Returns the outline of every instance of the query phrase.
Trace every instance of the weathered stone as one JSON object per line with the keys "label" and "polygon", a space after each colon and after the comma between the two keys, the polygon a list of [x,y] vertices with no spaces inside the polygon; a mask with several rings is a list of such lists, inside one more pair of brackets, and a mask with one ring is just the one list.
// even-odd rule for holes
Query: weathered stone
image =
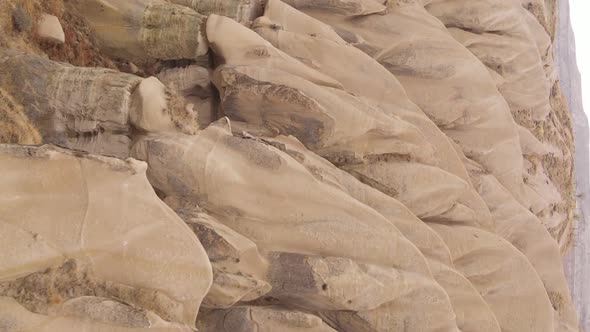
{"label": "weathered stone", "polygon": [[117,0],[92,0],[72,3],[77,13],[85,18],[88,22],[99,42],[101,49],[108,54],[138,63],[144,63],[153,60],[194,59],[206,53],[208,48],[203,29],[205,20],[204,16],[184,6],[175,5],[162,0],[122,2]]}
{"label": "weathered stone", "polygon": [[[411,317],[412,307],[425,307],[426,293],[430,299],[435,298],[428,313],[430,318],[425,317],[412,319],[412,326],[427,331],[433,319],[442,319],[441,325],[455,327],[454,317],[447,296],[433,279],[423,257],[414,246],[409,244],[394,226],[385,218],[332,185],[320,182],[295,160],[270,145],[252,138],[232,137],[228,123],[214,123],[194,136],[175,136],[148,137],[138,142],[133,150],[134,156],[147,162],[149,166],[150,180],[159,191],[167,195],[189,197],[194,200],[209,214],[224,224],[255,242],[262,252],[285,252],[310,256],[328,256],[345,258],[358,264],[374,265],[383,270],[385,280],[390,280],[406,273],[416,276],[416,283],[411,281],[398,290],[394,290],[384,297],[389,299],[387,308],[406,307],[402,311],[386,309],[378,313],[390,320],[402,321]],[[374,307],[384,300],[366,299],[368,307]],[[173,168],[160,162],[169,159],[177,160]],[[229,174],[222,165],[238,165]],[[289,286],[286,280],[273,283]],[[287,201],[282,197],[298,197]],[[310,191],[305,190],[313,184],[314,189]],[[346,291],[341,286],[334,291]],[[255,191],[259,193],[255,196],[249,195]],[[334,308],[329,306],[323,306],[327,310]],[[423,294],[416,297],[408,294]],[[331,235],[325,238],[326,231]]]}
{"label": "weathered stone", "polygon": [[167,86],[174,90],[185,99],[187,105],[192,108],[196,115],[198,124],[201,129],[218,119],[215,94],[210,79],[209,69],[195,65],[191,65],[187,67],[182,67],[172,68],[164,70],[158,74],[158,78]]}
{"label": "weathered stone", "polygon": [[[0,38],[0,143],[25,144],[55,143],[67,148],[0,146],[0,331],[88,332],[202,331],[419,332],[579,332],[576,316],[562,270],[560,253],[570,246],[574,227],[573,132],[553,61],[556,1],[546,0],[158,0],[6,1],[0,3],[0,25],[7,30]],[[67,30],[40,37],[60,25],[31,24],[45,13],[55,14]],[[47,59],[90,65],[100,63],[123,72],[93,67],[79,68]],[[583,121],[576,117],[578,138],[584,140]],[[138,159],[116,160],[95,154]]]}
{"label": "weathered stone", "polygon": [[193,202],[180,197],[170,196],[165,199],[166,203],[176,211],[198,237],[206,252],[213,267],[214,277],[212,286],[203,302],[204,307],[219,308],[228,308],[241,301],[252,301],[270,292],[271,286],[265,279],[267,264],[266,260],[261,256],[255,243],[224,225],[205,213]]}
{"label": "weathered stone", "polygon": [[44,58],[10,50],[4,50],[0,55],[0,65],[3,74],[0,83],[24,109],[25,114],[37,131],[41,134],[43,141],[89,152],[127,158],[131,142],[132,126],[145,131],[180,131],[192,134],[198,128],[195,113],[186,107],[184,99],[166,87],[154,77],[144,79],[140,77],[102,68],[82,68],[51,61]]}
{"label": "weathered stone", "polygon": [[145,164],[130,159],[126,162],[116,159],[84,154],[50,146],[32,147],[0,145],[0,182],[5,189],[0,197],[1,231],[0,295],[15,298],[23,306],[34,313],[47,314],[50,305],[81,296],[96,296],[120,300],[138,307],[155,312],[165,320],[193,325],[199,307],[212,282],[211,266],[202,247],[185,223],[157,198],[145,177]]}
{"label": "weathered stone", "polygon": [[204,15],[218,14],[223,16],[230,17],[235,20],[244,24],[248,24],[258,17],[262,15],[264,6],[264,0],[171,0],[172,3],[187,6]]}
{"label": "weathered stone", "polygon": [[62,44],[65,42],[65,34],[61,25],[58,18],[52,15],[46,14],[42,14],[37,25],[37,33],[40,38],[51,43]]}
{"label": "weathered stone", "polygon": [[83,318],[72,316],[49,316],[32,313],[28,311],[13,299],[5,297],[0,297],[0,328],[4,331],[27,331],[32,330],[42,332],[76,332],[82,330],[90,332],[143,332],[147,331],[154,332],[189,332],[194,331],[190,327],[159,321],[148,329],[144,327],[137,327],[119,326],[111,324],[107,324],[90,319],[86,316]]}
{"label": "weathered stone", "polygon": [[293,332],[335,332],[318,317],[306,313],[273,307],[239,307],[226,310],[215,310],[205,314],[203,318],[199,319],[197,326],[200,331],[207,332],[272,332],[276,331]]}

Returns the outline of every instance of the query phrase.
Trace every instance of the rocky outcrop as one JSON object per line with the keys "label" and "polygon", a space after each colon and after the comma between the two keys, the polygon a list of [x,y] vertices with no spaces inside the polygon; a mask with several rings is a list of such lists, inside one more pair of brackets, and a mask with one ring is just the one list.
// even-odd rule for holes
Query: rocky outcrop
{"label": "rocky outcrop", "polygon": [[75,11],[86,19],[99,42],[99,47],[110,55],[141,63],[157,59],[165,60],[184,59],[193,59],[207,52],[207,43],[201,28],[205,20],[204,16],[184,6],[175,5],[162,0],[144,2],[140,1],[91,0],[91,1],[74,2]]}
{"label": "rocky outcrop", "polygon": [[[553,63],[554,7],[549,1],[473,1],[451,0],[413,1],[335,0],[129,1],[95,0],[65,2],[61,13],[40,6],[63,24],[66,35],[64,46],[53,45],[49,57],[18,47],[0,49],[0,140],[11,145],[0,145],[0,229],[0,313],[0,330],[70,331],[76,325],[88,331],[308,331],[533,332],[578,331],[577,317],[563,272],[561,253],[567,249],[572,226],[572,133]],[[58,46],[66,48],[79,35],[88,35],[96,53],[107,56],[123,71],[96,67],[79,67],[52,60]],[[16,25],[8,42],[27,32]],[[85,31],[71,33],[72,25]]]}
{"label": "rocky outcrop", "polygon": [[[42,317],[71,317],[62,312],[68,308],[84,312],[86,300],[74,305],[72,301],[88,296],[106,299],[115,305],[127,305],[155,317],[156,321],[166,321],[193,326],[197,311],[211,284],[211,267],[204,250],[185,223],[158,199],[145,176],[146,165],[134,160],[123,161],[115,159],[82,154],[50,146],[26,147],[2,145],[1,149],[2,187],[7,189],[2,193],[2,245],[3,259],[0,268],[0,294],[4,303],[18,311],[29,310],[41,322],[54,320]],[[0,321],[9,323],[15,318],[11,316],[11,310],[1,310]],[[114,323],[107,313],[99,313],[99,321]],[[149,317],[142,320],[145,328],[151,326]]]}
{"label": "rocky outcrop", "polygon": [[[136,158],[147,161],[150,166],[148,170],[151,183],[165,195],[189,197],[222,223],[253,240],[261,251],[267,254],[270,264],[267,278],[272,286],[271,295],[316,310],[328,311],[341,310],[367,310],[363,325],[366,330],[379,318],[388,317],[390,324],[404,321],[417,329],[428,330],[434,327],[433,320],[438,319],[440,324],[455,325],[450,303],[445,292],[433,279],[424,258],[413,244],[409,241],[385,218],[340,190],[319,181],[295,160],[271,145],[249,138],[234,137],[227,122],[223,119],[194,136],[177,136],[147,137],[136,144],[132,153]],[[354,291],[348,281],[366,279],[359,290]],[[419,317],[412,313],[419,307],[432,307]],[[228,176],[222,165],[240,165]],[[169,159],[178,160],[174,168],[161,162]],[[384,289],[379,285],[400,283],[399,287]],[[432,297],[448,304],[432,306]],[[293,276],[289,265],[300,272],[302,276]],[[373,311],[382,304],[387,304],[392,308]],[[330,234],[330,239],[317,241],[326,232]],[[278,208],[267,209],[267,204]],[[343,326],[349,331],[355,327]],[[227,186],[232,187],[231,192],[226,190]],[[271,196],[260,196],[266,192]],[[423,295],[417,299],[415,293]],[[306,189],[313,187],[313,193]],[[378,328],[385,329],[387,324]]]}
{"label": "rocky outcrop", "polygon": [[263,332],[279,331],[294,332],[304,331],[315,332],[331,332],[335,331],[326,324],[318,317],[308,314],[282,308],[268,307],[251,307],[245,306],[224,310],[215,310],[203,315],[204,317],[200,319],[198,327],[200,331],[209,332],[227,332],[231,331],[248,332],[252,331]]}
{"label": "rocky outcrop", "polygon": [[101,68],[81,68],[55,62],[39,57],[8,50],[0,51],[0,62],[3,86],[12,97],[24,107],[24,114],[31,122],[35,132],[39,132],[44,141],[90,152],[126,158],[129,154],[132,128],[152,132],[179,131],[192,134],[197,128],[196,117],[192,109],[185,106],[184,99],[165,86],[155,77],[145,78]]}
{"label": "rocky outcrop", "polygon": [[244,24],[250,24],[253,20],[262,15],[265,2],[262,0],[171,0],[170,2],[191,8],[200,13],[205,15],[216,14],[226,16]]}

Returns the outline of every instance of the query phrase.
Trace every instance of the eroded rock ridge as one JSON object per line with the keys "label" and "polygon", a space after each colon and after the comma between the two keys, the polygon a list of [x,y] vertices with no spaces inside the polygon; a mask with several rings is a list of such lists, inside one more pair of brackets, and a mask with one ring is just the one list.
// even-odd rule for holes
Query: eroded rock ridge
{"label": "eroded rock ridge", "polygon": [[436,332],[579,332],[577,317],[563,272],[562,256],[569,248],[574,227],[573,150],[572,124],[561,92],[552,52],[556,16],[555,1],[481,0],[128,0],[8,1],[0,5],[0,28],[0,186],[0,327],[1,331],[183,331]]}

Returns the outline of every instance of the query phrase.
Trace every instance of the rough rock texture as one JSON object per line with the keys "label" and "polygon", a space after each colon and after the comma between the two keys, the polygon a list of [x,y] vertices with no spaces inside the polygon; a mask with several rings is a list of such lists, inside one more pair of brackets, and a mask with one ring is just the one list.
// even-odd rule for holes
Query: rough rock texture
{"label": "rough rock texture", "polygon": [[262,15],[264,8],[265,0],[170,0],[172,3],[189,7],[204,15],[217,14],[229,17],[244,24],[250,24],[253,20]]}
{"label": "rough rock texture", "polygon": [[[145,177],[145,164],[130,159],[126,162],[116,159],[82,154],[45,145],[40,147],[23,147],[12,145],[1,145],[2,187],[12,189],[3,192],[1,199],[3,260],[0,269],[0,296],[14,299],[22,306],[36,314],[51,315],[51,307],[82,296],[96,296],[114,299],[153,312],[167,321],[193,325],[197,311],[211,284],[211,267],[203,249],[190,230],[155,194]],[[3,311],[1,321],[11,320],[10,311]]]}
{"label": "rough rock texture", "polygon": [[208,313],[204,314],[198,325],[199,331],[208,332],[272,332],[276,331],[295,332],[303,331],[316,332],[334,332],[335,330],[326,325],[321,319],[312,315],[300,312],[271,307],[238,307],[227,310],[215,310]]}
{"label": "rough rock texture", "polygon": [[[423,332],[579,332],[578,319],[563,271],[561,256],[572,244],[574,212],[572,123],[560,87],[552,49],[556,33],[556,1],[420,0],[152,0],[148,1],[80,0],[41,2],[7,0],[0,9],[0,115],[0,151],[0,331],[198,331]],[[43,12],[54,15],[64,27],[65,41],[59,46],[37,38],[35,23]],[[80,43],[80,53],[73,53],[74,43]]]}
{"label": "rough rock texture", "polygon": [[85,18],[99,41],[99,46],[109,55],[127,59],[133,61],[142,62],[154,59],[170,60],[175,59],[192,59],[207,52],[207,43],[201,28],[206,17],[184,6],[170,4],[165,0],[138,1],[92,0],[90,1],[76,1],[74,5],[77,13]]}
{"label": "rough rock texture", "polygon": [[24,106],[24,114],[44,141],[96,153],[121,157],[127,157],[131,141],[132,128],[153,132],[180,131],[193,134],[197,127],[197,120],[192,108],[187,108],[183,99],[152,76],[146,79],[108,69],[76,67],[51,61],[41,57],[8,50],[0,50],[0,80],[3,87],[19,104]]}

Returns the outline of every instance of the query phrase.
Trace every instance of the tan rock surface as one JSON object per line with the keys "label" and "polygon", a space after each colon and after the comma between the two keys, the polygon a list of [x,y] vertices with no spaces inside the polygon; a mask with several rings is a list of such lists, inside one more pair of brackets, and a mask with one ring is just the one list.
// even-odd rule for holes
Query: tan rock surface
{"label": "tan rock surface", "polygon": [[145,165],[132,160],[126,162],[115,159],[78,154],[50,146],[35,148],[2,145],[1,149],[2,187],[11,189],[4,191],[1,198],[2,252],[11,254],[3,259],[0,268],[0,295],[20,299],[20,304],[38,314],[47,314],[48,305],[81,296],[93,296],[112,297],[155,312],[168,321],[193,325],[200,304],[211,284],[211,269],[204,250],[184,223],[166,206],[156,196],[145,177]]}
{"label": "tan rock surface", "polygon": [[152,0],[148,1],[136,0],[128,1],[106,0],[92,0],[90,1],[77,1],[73,3],[77,13],[85,18],[88,22],[99,42],[99,46],[110,55],[141,63],[155,59],[169,60],[174,59],[193,59],[207,52],[207,42],[201,29],[205,20],[204,16],[184,6],[171,4],[164,0]]}
{"label": "tan rock surface", "polygon": [[[85,315],[83,319],[71,315],[71,312],[66,316],[48,316],[29,312],[13,299],[5,297],[0,297],[0,320],[2,331],[29,331],[52,332],[56,331],[73,332],[82,330],[92,332],[139,332],[148,330],[144,327],[134,326],[120,326],[93,321]],[[186,327],[178,326],[167,323],[158,323],[148,329],[149,331],[162,332],[187,332],[192,330]],[[125,315],[121,311],[117,311],[118,316]],[[126,321],[129,322],[130,317],[125,317]],[[101,320],[104,320],[104,315]]]}
{"label": "tan rock surface", "polygon": [[[263,252],[282,252],[309,256],[340,257],[342,262],[353,260],[359,264],[375,265],[382,268],[380,274],[387,278],[400,278],[404,281],[399,289],[390,289],[383,299],[371,297],[362,298],[360,304],[366,300],[373,309],[388,300],[377,312],[366,311],[366,328],[386,330],[403,321],[418,330],[432,330],[442,326],[454,331],[454,318],[447,295],[432,278],[424,256],[388,220],[375,211],[331,185],[320,182],[295,160],[273,147],[254,139],[232,137],[229,126],[219,122],[194,136],[149,137],[138,142],[134,149],[134,156],[148,162],[151,181],[158,190],[168,195],[183,195],[195,200],[211,215],[229,227],[253,240]],[[326,300],[313,301],[313,309],[334,310],[334,305],[321,305],[334,301],[332,292],[353,291],[343,288],[347,283],[329,283],[318,295]],[[271,284],[282,284],[284,288],[296,287],[300,280],[278,272],[272,277]],[[427,316],[414,316],[418,307],[429,308]],[[161,162],[170,158],[178,161],[173,169]],[[222,165],[242,165],[228,173]],[[343,325],[343,330],[354,331],[355,325]],[[229,185],[234,188],[231,192],[222,189]],[[355,305],[349,301],[345,294],[346,306]],[[355,273],[355,264],[347,263],[353,268],[350,273]],[[325,232],[330,234],[330,238],[321,238]],[[427,299],[435,297],[437,301],[433,302]],[[379,322],[380,316],[388,321]],[[266,209],[267,204],[276,209]],[[256,190],[257,195],[249,195]]]}
{"label": "tan rock surface", "polygon": [[319,318],[310,314],[289,310],[283,308],[265,307],[249,307],[238,307],[226,310],[215,310],[208,313],[199,321],[198,327],[200,331],[207,332],[272,332],[276,331],[295,332],[303,331],[316,332],[331,332],[335,331],[326,324]]}
{"label": "tan rock surface", "polygon": [[244,24],[248,24],[262,14],[264,6],[264,0],[170,0],[170,2],[180,5],[186,6],[204,15],[216,14],[226,16]]}
{"label": "tan rock surface", "polygon": [[226,226],[207,214],[193,201],[176,196],[168,196],[165,201],[187,224],[194,232],[205,249],[213,268],[214,275],[213,284],[202,304],[206,307],[219,308],[228,308],[241,301],[252,301],[271,291],[271,285],[264,280],[268,265],[267,261],[261,256],[255,243]]}
{"label": "tan rock surface", "polygon": [[[501,2],[477,1],[438,1],[427,6],[429,11],[447,25],[453,37],[464,45],[488,67],[502,76],[503,82],[497,87],[509,104],[515,121],[530,131],[529,137],[533,136],[546,145],[559,148],[547,151],[541,159],[528,160],[536,165],[533,169],[527,167],[525,177],[535,177],[535,173],[546,173],[547,178],[539,181],[547,185],[549,191],[559,192],[560,197],[552,194],[550,199],[546,199],[545,188],[541,189],[531,181],[527,181],[545,201],[535,212],[562,246],[568,246],[569,236],[564,237],[564,230],[568,229],[572,217],[566,213],[572,203],[574,192],[572,182],[562,180],[563,175],[571,177],[572,165],[570,153],[573,149],[573,142],[571,136],[571,121],[564,111],[554,66],[551,36],[553,30],[542,16],[550,13],[550,5],[542,6],[538,3],[530,3],[524,7],[516,1]],[[556,164],[561,165],[555,170]],[[545,7],[546,12],[540,12]]]}
{"label": "tan rock surface", "polygon": [[160,81],[185,99],[186,107],[191,108],[196,115],[199,127],[203,128],[213,122],[217,119],[217,114],[215,93],[210,78],[210,69],[196,65],[188,65],[190,66],[166,69],[160,72],[157,76]]}
{"label": "tan rock surface", "polygon": [[455,270],[448,247],[434,231],[415,217],[408,209],[399,202],[377,190],[359,182],[349,174],[336,168],[325,160],[305,149],[301,143],[292,138],[278,137],[271,142],[295,158],[319,179],[343,189],[355,198],[373,208],[389,220],[411,241],[416,245],[428,260],[429,267],[438,283],[445,289],[452,303],[457,319],[457,324],[461,331],[499,331],[500,327],[493,313],[480,295],[466,278]]}
{"label": "tan rock surface", "polygon": [[[124,158],[128,156],[131,143],[132,127],[151,132],[164,132],[177,131],[192,133],[198,128],[196,116],[192,110],[186,108],[184,100],[166,87],[154,77],[143,79],[137,76],[102,68],[92,68],[76,67],[48,60],[41,57],[8,50],[0,50],[0,65],[2,74],[0,85],[11,94],[13,100],[24,106],[24,114],[35,129],[42,137],[43,142],[58,144],[71,148]],[[24,134],[35,136],[35,132]]]}
{"label": "tan rock surface", "polygon": [[58,44],[63,44],[65,41],[65,35],[62,27],[60,23],[58,18],[52,15],[46,14],[42,14],[39,20],[38,25],[38,29],[37,33],[39,37],[50,42]]}
{"label": "tan rock surface", "polygon": [[[557,77],[552,53],[557,3],[553,0],[196,0],[6,0],[0,3],[0,144],[0,169],[0,331],[198,331],[423,332],[579,332],[560,257],[571,244],[574,210],[572,125]],[[59,45],[39,36],[42,14],[51,14],[64,30]]]}

